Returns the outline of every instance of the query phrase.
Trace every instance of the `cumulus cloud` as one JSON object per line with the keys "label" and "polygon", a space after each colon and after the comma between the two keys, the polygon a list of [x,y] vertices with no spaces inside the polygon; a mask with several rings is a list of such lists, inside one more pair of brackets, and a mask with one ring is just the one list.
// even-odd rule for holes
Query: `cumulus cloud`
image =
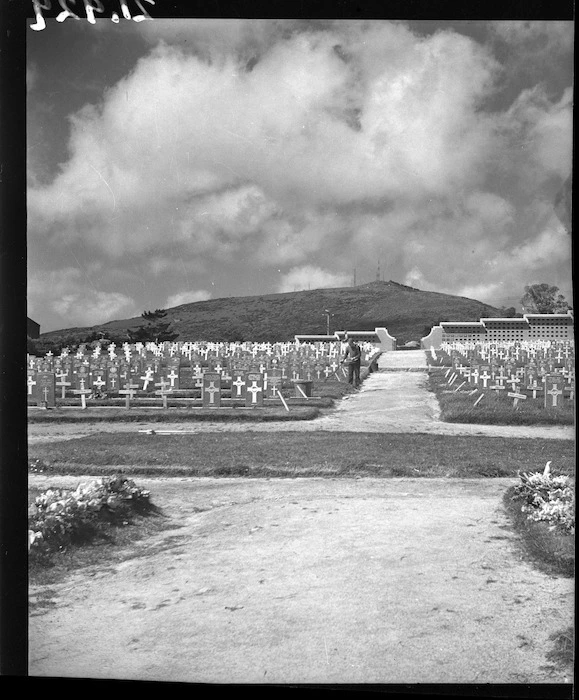
{"label": "cumulus cloud", "polygon": [[318,267],[305,265],[307,266],[292,268],[289,272],[283,275],[280,280],[277,291],[281,293],[285,292],[298,291],[309,289],[330,288],[349,286],[351,283],[351,278],[346,275],[333,273]]}
{"label": "cumulus cloud", "polygon": [[523,51],[529,55],[543,55],[547,53],[562,53],[571,49],[573,45],[573,32],[572,23],[567,21],[539,20],[498,20],[489,23],[490,29],[515,51],[519,53]]}
{"label": "cumulus cloud", "polygon": [[[250,71],[230,56],[215,64],[162,44],[139,62],[134,71],[106,94],[103,105],[89,105],[71,117],[70,159],[49,187],[31,189],[29,200],[33,223],[58,222],[59,236],[66,241],[79,235],[90,238],[112,255],[147,248],[161,236],[188,240],[192,247],[208,248],[207,239],[217,232],[228,241],[247,229],[257,230],[265,218],[289,220],[298,202],[310,207],[400,196],[414,198],[430,193],[443,194],[471,177],[483,155],[485,131],[472,111],[491,82],[493,62],[473,41],[447,33],[419,43],[404,28],[382,25],[381,32],[384,43],[393,35],[405,52],[376,75],[363,73],[364,46],[332,32],[299,34],[274,45]],[[175,225],[160,231],[160,221],[169,214]],[[335,51],[342,37],[347,48],[345,54]]]}
{"label": "cumulus cloud", "polygon": [[[62,249],[81,244],[116,264],[131,258],[160,280],[183,267],[213,276],[227,266],[243,265],[247,275],[257,277],[264,269],[291,268],[280,280],[278,291],[350,284],[353,267],[375,270],[378,259],[385,276],[433,291],[517,294],[531,269],[540,269],[540,254],[559,286],[566,275],[567,240],[548,223],[548,211],[572,168],[572,88],[555,97],[538,81],[498,109],[493,99],[501,87],[509,55],[492,52],[495,45],[530,48],[540,40],[543,52],[568,51],[569,23],[554,25],[491,24],[496,42],[483,45],[455,31],[443,30],[422,37],[402,23],[196,20],[141,23],[139,30],[153,46],[124,78],[111,87],[100,101],[70,115],[69,156],[47,185],[32,184],[28,196],[30,235]],[[567,48],[556,48],[558,36]],[[186,299],[179,293],[166,300]]]}
{"label": "cumulus cloud", "polygon": [[195,290],[191,291],[185,291],[174,294],[168,297],[163,307],[164,308],[171,308],[185,304],[208,300],[212,297],[211,293],[205,290]]}
{"label": "cumulus cloud", "polygon": [[94,294],[88,295],[80,290],[73,293],[64,295],[52,303],[52,307],[57,314],[75,324],[93,325],[105,322],[120,315],[130,313],[134,308],[134,301],[119,292],[106,292],[97,290]]}
{"label": "cumulus cloud", "polygon": [[104,323],[112,319],[136,314],[136,305],[132,298],[119,292],[102,290],[95,287],[87,273],[75,268],[65,268],[51,272],[32,275],[28,282],[28,312],[35,315],[54,314],[63,319],[63,327],[86,326]]}
{"label": "cumulus cloud", "polygon": [[300,21],[254,20],[243,19],[239,20],[212,18],[187,20],[166,18],[161,19],[157,18],[154,22],[144,22],[138,25],[137,29],[150,44],[155,46],[161,41],[184,48],[207,60],[217,60],[225,55],[235,54],[242,60],[253,61],[282,35],[286,35],[293,30],[297,30],[304,24]]}

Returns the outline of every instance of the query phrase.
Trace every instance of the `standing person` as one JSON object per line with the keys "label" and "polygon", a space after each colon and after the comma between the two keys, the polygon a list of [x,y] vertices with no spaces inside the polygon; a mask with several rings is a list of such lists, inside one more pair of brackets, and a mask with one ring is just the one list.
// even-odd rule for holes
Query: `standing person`
{"label": "standing person", "polygon": [[341,364],[346,364],[348,367],[348,383],[352,384],[356,389],[360,383],[361,351],[360,346],[356,343],[352,337],[346,336],[348,344]]}

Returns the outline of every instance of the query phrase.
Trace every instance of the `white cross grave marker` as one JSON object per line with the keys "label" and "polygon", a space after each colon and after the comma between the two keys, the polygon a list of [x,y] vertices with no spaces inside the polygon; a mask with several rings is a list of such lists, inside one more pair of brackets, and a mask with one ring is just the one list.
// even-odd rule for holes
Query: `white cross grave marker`
{"label": "white cross grave marker", "polygon": [[215,394],[220,394],[220,388],[216,387],[215,382],[211,379],[208,386],[204,388],[204,393],[209,394],[209,403],[212,404],[216,403],[215,400]]}
{"label": "white cross grave marker", "polygon": [[163,404],[163,409],[168,409],[167,400],[167,394],[172,393],[172,386],[162,378],[160,382],[155,384],[155,386],[162,387],[158,391],[154,391],[156,395],[161,395]]}
{"label": "white cross grave marker", "polygon": [[253,404],[257,403],[257,396],[262,390],[258,385],[256,381],[254,380],[251,385],[246,390],[250,395],[251,393],[251,403]]}
{"label": "white cross grave marker", "polygon": [[175,381],[178,377],[179,375],[175,372],[174,367],[169,374],[167,376],[170,382],[171,387],[172,389],[175,385]]}
{"label": "white cross grave marker", "polygon": [[535,399],[537,398],[537,394],[538,392],[543,390],[541,386],[540,387],[536,377],[535,377],[531,379],[530,378],[528,386],[526,388],[531,391],[532,391],[532,398]]}
{"label": "white cross grave marker", "polygon": [[487,388],[488,381],[491,377],[491,376],[486,369],[480,374],[480,378],[483,382],[483,388]]}
{"label": "white cross grave marker", "polygon": [[100,391],[102,386],[106,386],[106,380],[105,382],[102,378],[102,374],[99,373],[96,380],[93,380],[93,385],[96,386],[98,391]]}
{"label": "white cross grave marker", "polygon": [[246,383],[242,378],[242,374],[236,374],[236,380],[232,383],[232,387],[235,387],[235,396],[239,398],[243,396],[242,387],[245,387]]}
{"label": "white cross grave marker", "polygon": [[61,381],[58,381],[54,384],[61,387],[61,398],[64,399],[66,395],[66,387],[71,386],[71,382],[64,381],[67,376],[69,376],[67,372],[56,373],[56,377],[59,377]]}
{"label": "white cross grave marker", "polygon": [[125,388],[118,391],[119,394],[125,395],[126,399],[126,409],[130,409],[130,399],[134,397],[136,393],[136,389],[138,389],[138,385],[132,384],[128,381],[124,386]]}
{"label": "white cross grave marker", "polygon": [[86,410],[86,396],[92,393],[92,389],[84,389],[84,380],[81,380],[81,388],[73,390],[73,394],[80,395],[81,401],[81,408]]}
{"label": "white cross grave marker", "polygon": [[[558,404],[558,396],[562,395],[564,391],[560,387],[560,380],[556,379],[552,376],[550,377],[546,377],[545,384],[545,406],[556,407]],[[547,398],[548,395],[552,397],[551,403],[549,405]],[[551,384],[551,389],[547,390],[547,385]]]}
{"label": "white cross grave marker", "polygon": [[145,371],[145,375],[140,377],[141,380],[143,380],[143,388],[142,386],[143,391],[147,391],[149,384],[153,382],[153,377],[154,373],[152,369],[148,369]]}
{"label": "white cross grave marker", "polygon": [[205,372],[201,378],[202,386],[202,405],[208,407],[219,407],[221,404],[221,377],[219,373],[213,372]]}
{"label": "white cross grave marker", "polygon": [[[250,405],[261,405],[263,401],[257,400],[262,398],[260,393],[264,390],[259,384],[259,379],[253,379],[250,374],[247,381],[251,381],[251,385],[246,388],[247,395],[247,400]],[[248,397],[251,395],[251,398]]]}
{"label": "white cross grave marker", "polygon": [[518,408],[518,402],[521,400],[526,400],[527,396],[524,394],[518,393],[515,391],[511,392],[507,392],[507,396],[514,399],[513,404],[513,408]]}
{"label": "white cross grave marker", "polygon": [[38,383],[33,379],[33,377],[29,375],[27,379],[28,393],[28,395],[32,395],[33,391],[32,392],[32,387]]}

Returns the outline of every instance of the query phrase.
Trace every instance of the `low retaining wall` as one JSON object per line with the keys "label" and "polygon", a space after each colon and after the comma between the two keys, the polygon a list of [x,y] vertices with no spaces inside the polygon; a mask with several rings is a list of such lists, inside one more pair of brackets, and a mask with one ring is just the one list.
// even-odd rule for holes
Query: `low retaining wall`
{"label": "low retaining wall", "polygon": [[346,336],[351,337],[358,342],[368,342],[374,344],[380,352],[383,352],[396,350],[396,338],[390,335],[385,327],[374,328],[374,331],[348,330],[337,331],[332,335],[301,334],[295,336],[295,340],[300,343],[331,342],[345,342]]}

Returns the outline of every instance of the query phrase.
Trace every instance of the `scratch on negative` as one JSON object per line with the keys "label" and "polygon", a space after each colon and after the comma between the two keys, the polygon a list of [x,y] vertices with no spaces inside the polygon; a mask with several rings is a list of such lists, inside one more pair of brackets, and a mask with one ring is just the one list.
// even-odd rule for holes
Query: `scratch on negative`
{"label": "scratch on negative", "polygon": [[116,199],[113,191],[106,180],[105,179],[102,175],[93,165],[89,163],[89,164],[94,171],[98,174],[101,179],[105,184],[111,193],[111,194],[113,198],[113,208],[115,211],[116,207]]}

